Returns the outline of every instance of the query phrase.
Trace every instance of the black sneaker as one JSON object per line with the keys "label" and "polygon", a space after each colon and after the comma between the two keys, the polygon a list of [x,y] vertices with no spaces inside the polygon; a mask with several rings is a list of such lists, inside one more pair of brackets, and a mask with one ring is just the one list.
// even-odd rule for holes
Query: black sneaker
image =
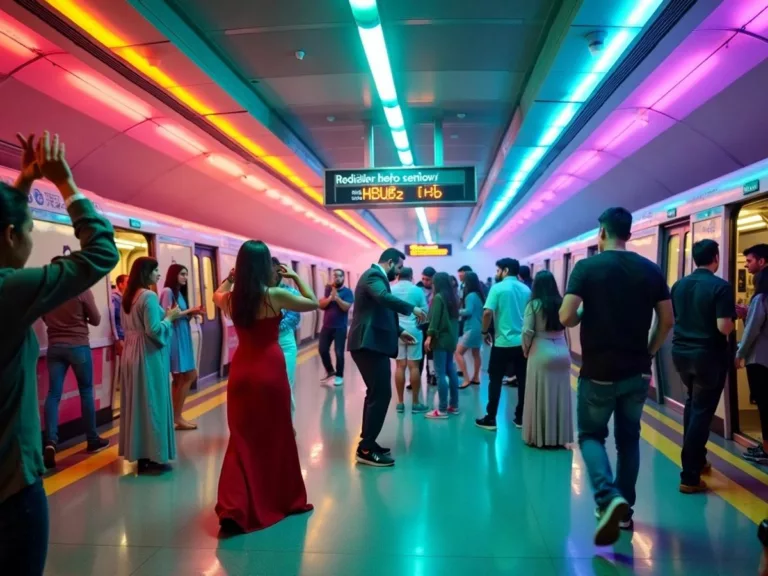
{"label": "black sneaker", "polygon": [[742,455],[744,459],[761,465],[768,465],[768,454],[763,450],[762,446],[758,446],[755,450],[746,452]]}
{"label": "black sneaker", "polygon": [[608,546],[614,544],[619,538],[621,520],[626,518],[629,514],[630,508],[626,500],[619,496],[615,496],[603,512],[602,511],[594,537],[594,542],[596,546]]}
{"label": "black sneaker", "polygon": [[47,442],[44,448],[44,464],[47,469],[54,469],[56,466],[56,445],[51,442]]}
{"label": "black sneaker", "polygon": [[486,430],[492,431],[496,431],[497,429],[496,419],[487,415],[482,418],[476,420],[476,426],[477,426]]}
{"label": "black sneaker", "polygon": [[[623,519],[619,521],[619,529],[627,531],[633,531],[634,525],[631,508],[630,511]],[[595,516],[598,520],[601,518],[602,514],[599,508],[595,508]]]}
{"label": "black sneaker", "polygon": [[513,421],[515,427],[519,429],[523,428],[522,427],[522,419],[520,418],[515,418]]}
{"label": "black sneaker", "polygon": [[356,453],[356,461],[361,464],[376,467],[389,467],[394,466],[395,461],[391,456],[372,451],[366,451],[358,449]]}
{"label": "black sneaker", "polygon": [[88,441],[87,450],[88,453],[95,453],[100,451],[109,446],[110,442],[106,439],[100,437],[92,441]]}
{"label": "black sneaker", "polygon": [[392,452],[390,448],[380,446],[378,443],[375,443],[375,452],[380,453],[378,454],[388,455]]}

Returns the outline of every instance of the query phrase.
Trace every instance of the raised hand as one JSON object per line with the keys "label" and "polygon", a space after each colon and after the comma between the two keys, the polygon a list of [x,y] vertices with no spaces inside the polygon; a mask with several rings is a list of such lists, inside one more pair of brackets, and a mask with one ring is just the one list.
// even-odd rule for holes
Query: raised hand
{"label": "raised hand", "polygon": [[182,312],[177,305],[173,307],[168,309],[167,308],[165,315],[165,319],[173,322],[181,316]]}
{"label": "raised hand", "polygon": [[26,138],[21,134],[17,132],[16,136],[21,146],[22,150],[20,178],[26,182],[29,183],[42,177],[42,173],[38,164],[34,140],[36,136],[32,133]]}
{"label": "raised hand", "polygon": [[73,179],[72,173],[65,157],[65,144],[60,142],[59,135],[55,134],[52,143],[49,132],[45,131],[43,137],[37,141],[36,157],[36,161],[42,175],[58,187],[67,184],[71,184]]}
{"label": "raised hand", "polygon": [[284,265],[280,265],[277,270],[278,273],[281,277],[289,279],[294,280],[298,279],[298,275],[293,269],[289,268]]}

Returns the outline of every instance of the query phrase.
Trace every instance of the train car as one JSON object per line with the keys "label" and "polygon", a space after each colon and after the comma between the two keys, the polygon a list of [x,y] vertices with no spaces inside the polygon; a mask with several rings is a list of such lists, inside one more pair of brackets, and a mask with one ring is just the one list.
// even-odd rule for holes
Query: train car
{"label": "train car", "polygon": [[[761,161],[640,210],[633,213],[632,236],[626,247],[656,262],[663,270],[670,286],[693,269],[691,250],[693,243],[705,239],[714,239],[720,245],[720,268],[717,274],[731,283],[737,303],[748,303],[754,291],[752,278],[745,269],[744,249],[759,243],[768,243],[768,158]],[[745,371],[732,369],[714,419],[712,429],[726,438],[735,440],[744,445],[750,445],[762,439],[756,406],[751,400]],[[569,274],[576,262],[597,252],[597,228],[586,233],[523,259],[535,272],[546,268],[553,273],[561,290],[566,288]],[[682,413],[687,392],[671,363],[671,335],[655,359],[650,398]],[[568,330],[569,344],[574,362],[579,363],[581,351],[578,326]],[[743,323],[739,321],[730,342],[734,347],[743,332]]]}
{"label": "train car", "polygon": [[[237,252],[247,238],[102,198],[91,192],[83,191],[115,227],[115,241],[120,254],[120,262],[110,275],[91,289],[103,318],[98,327],[89,327],[94,375],[94,394],[98,426],[119,416],[119,389],[115,374],[119,358],[114,355],[113,314],[111,294],[117,276],[129,273],[132,263],[140,256],[152,256],[158,260],[163,276],[172,263],[184,265],[190,272],[190,306],[204,305],[204,316],[191,322],[199,378],[196,386],[202,387],[226,375],[237,344],[237,337],[231,321],[214,306],[212,298],[214,291],[234,266]],[[52,258],[80,249],[59,191],[48,182],[38,181],[29,195],[28,203],[35,221],[33,234],[35,245],[28,266],[39,266],[48,263]],[[340,263],[297,251],[270,245],[272,255],[289,265],[319,294],[329,281],[329,271],[336,267],[347,270],[350,286],[359,273]],[[60,406],[60,440],[64,441],[82,432],[78,389],[73,373],[68,371]],[[49,388],[46,363],[47,338],[45,326],[40,319],[34,326],[41,348],[37,369],[40,413]],[[304,344],[316,338],[321,326],[321,312],[304,313],[296,335],[298,343]],[[19,172],[0,166],[0,179],[11,185]]]}

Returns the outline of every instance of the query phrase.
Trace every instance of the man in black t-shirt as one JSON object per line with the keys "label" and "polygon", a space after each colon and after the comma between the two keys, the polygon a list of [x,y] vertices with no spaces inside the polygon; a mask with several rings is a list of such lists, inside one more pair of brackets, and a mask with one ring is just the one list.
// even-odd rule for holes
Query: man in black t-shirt
{"label": "man in black t-shirt", "polygon": [[684,439],[681,457],[682,465],[680,492],[690,494],[706,491],[707,485],[699,478],[706,465],[706,445],[709,435],[709,428],[723,390],[727,373],[731,363],[727,337],[734,328],[735,309],[734,292],[729,283],[715,275],[719,266],[719,247],[717,242],[707,239],[695,243],[692,248],[693,260],[697,267],[694,272],[675,283],[671,291],[675,320],[672,350],[673,361],[688,394],[684,414]]}
{"label": "man in black t-shirt", "polygon": [[[625,208],[610,208],[601,215],[598,241],[600,254],[577,262],[572,272],[560,312],[561,323],[569,328],[581,324],[582,363],[577,394],[577,419],[579,443],[595,495],[599,520],[594,543],[600,546],[613,544],[619,537],[620,529],[632,529],[632,510],[636,497],[635,488],[639,467],[640,421],[651,378],[652,357],[661,346],[673,324],[673,312],[665,279],[656,263],[625,249],[631,234],[632,216]],[[614,479],[604,444],[608,434],[608,423],[612,415],[618,456],[617,475]],[[649,338],[654,310],[658,318]]]}

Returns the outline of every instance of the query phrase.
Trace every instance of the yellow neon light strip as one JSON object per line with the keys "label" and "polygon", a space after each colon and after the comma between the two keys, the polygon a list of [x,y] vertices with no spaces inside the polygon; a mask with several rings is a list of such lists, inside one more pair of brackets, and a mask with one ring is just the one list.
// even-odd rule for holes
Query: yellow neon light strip
{"label": "yellow neon light strip", "polygon": [[[193,110],[251,153],[286,178],[314,201],[323,204],[323,197],[319,194],[277,157],[268,155],[267,151],[242,133],[227,120],[215,115],[215,111],[201,101],[158,67],[154,66],[135,49],[127,47],[130,43],[113,32],[75,2],[71,0],[47,0],[45,1],[97,41],[115,53]],[[363,235],[381,247],[388,247],[381,239],[346,212],[336,210],[335,213]]]}

